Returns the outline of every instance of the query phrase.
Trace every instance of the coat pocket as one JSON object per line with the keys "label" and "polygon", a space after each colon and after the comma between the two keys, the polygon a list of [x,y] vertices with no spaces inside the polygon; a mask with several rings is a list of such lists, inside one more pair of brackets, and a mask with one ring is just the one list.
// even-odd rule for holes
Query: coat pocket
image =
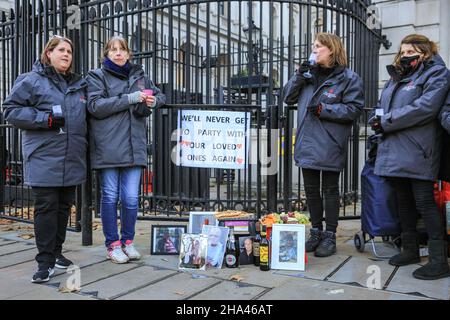
{"label": "coat pocket", "polygon": [[432,152],[432,150],[431,148],[427,148],[414,137],[411,133],[405,132],[405,134],[408,140],[422,153],[424,158],[427,159],[431,156]]}
{"label": "coat pocket", "polygon": [[23,133],[22,148],[23,160],[26,162],[31,156],[36,151],[43,146],[48,145],[52,139],[54,139],[58,132],[51,130],[42,131],[34,130],[24,130]]}
{"label": "coat pocket", "polygon": [[345,152],[345,143],[347,142],[349,133],[349,129],[348,127],[341,124],[324,121],[320,121],[318,122],[322,124],[323,130],[327,135],[330,141],[334,143],[339,149],[341,154]]}

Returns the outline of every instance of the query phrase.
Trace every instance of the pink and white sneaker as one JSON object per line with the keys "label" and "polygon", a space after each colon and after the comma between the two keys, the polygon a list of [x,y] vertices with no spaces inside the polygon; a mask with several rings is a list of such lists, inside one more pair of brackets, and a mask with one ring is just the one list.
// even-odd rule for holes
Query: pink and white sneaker
{"label": "pink and white sneaker", "polygon": [[117,242],[112,243],[107,250],[107,258],[111,260],[113,263],[122,264],[127,263],[129,260],[128,256],[124,253],[122,249],[122,245],[120,241],[115,241]]}
{"label": "pink and white sneaker", "polygon": [[132,240],[127,240],[122,248],[123,252],[126,254],[130,261],[131,260],[139,260],[141,257],[140,253],[137,251],[134,245]]}

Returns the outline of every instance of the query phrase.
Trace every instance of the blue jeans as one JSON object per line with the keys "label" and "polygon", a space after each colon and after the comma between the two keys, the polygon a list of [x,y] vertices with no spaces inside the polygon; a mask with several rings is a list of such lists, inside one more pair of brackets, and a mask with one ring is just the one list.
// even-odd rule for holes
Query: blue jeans
{"label": "blue jeans", "polygon": [[100,210],[106,247],[109,247],[111,243],[119,241],[117,218],[117,209],[119,198],[121,202],[120,218],[121,224],[121,241],[123,244],[128,240],[133,240],[135,235],[135,226],[137,218],[138,200],[141,171],[141,167],[127,167],[125,168],[110,168],[100,170],[101,190]]}

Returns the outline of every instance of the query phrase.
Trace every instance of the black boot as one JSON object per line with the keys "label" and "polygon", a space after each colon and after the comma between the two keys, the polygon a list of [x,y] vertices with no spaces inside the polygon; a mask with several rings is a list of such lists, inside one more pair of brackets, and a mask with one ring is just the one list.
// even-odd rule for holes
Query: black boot
{"label": "black boot", "polygon": [[318,257],[327,257],[332,255],[337,252],[336,251],[336,234],[333,232],[329,231],[326,231],[322,232],[322,239],[315,252],[315,256]]}
{"label": "black boot", "polygon": [[410,232],[406,233],[406,232],[401,234],[401,243],[402,249],[401,253],[394,256],[389,259],[389,264],[395,266],[405,266],[411,264],[419,263],[420,261],[419,241],[418,234]]}
{"label": "black boot", "polygon": [[320,230],[317,228],[311,228],[310,230],[310,234],[309,238],[306,242],[305,246],[306,250],[306,252],[314,252],[318,246],[321,240],[321,236],[322,230]]}
{"label": "black boot", "polygon": [[450,276],[450,268],[448,263],[447,252],[448,248],[447,245],[447,241],[443,240],[428,240],[429,262],[425,266],[421,267],[413,272],[413,276],[418,279],[425,280],[434,280]]}

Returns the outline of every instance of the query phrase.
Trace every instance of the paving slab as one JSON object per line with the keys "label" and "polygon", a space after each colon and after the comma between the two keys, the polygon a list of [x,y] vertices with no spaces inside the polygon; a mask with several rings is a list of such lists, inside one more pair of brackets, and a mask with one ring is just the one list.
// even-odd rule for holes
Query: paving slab
{"label": "paving slab", "polygon": [[148,286],[121,297],[117,299],[120,300],[183,300],[191,296],[212,286],[219,284],[221,280],[204,276],[197,276],[194,274],[182,272],[172,277],[170,277],[162,281]]}
{"label": "paving slab", "polygon": [[14,241],[6,239],[0,238],[0,246],[9,245],[15,243],[17,242],[15,241]]}
{"label": "paving slab", "polygon": [[305,279],[295,278],[281,286],[273,289],[259,297],[258,300],[428,300],[424,298],[378,290],[371,290],[347,285],[309,279]]}
{"label": "paving slab", "polygon": [[5,255],[22,251],[29,250],[30,250],[36,247],[32,244],[26,243],[17,242],[8,245],[0,246],[0,259],[7,258]]}
{"label": "paving slab", "polygon": [[23,300],[96,300],[90,297],[84,296],[74,293],[62,293],[58,292],[58,288],[54,288],[43,285],[38,285],[34,284],[35,289],[34,289],[25,293],[20,294],[20,295],[8,298],[7,300],[14,300],[18,299]]}
{"label": "paving slab", "polygon": [[228,268],[224,266],[220,269],[214,268],[209,268],[208,267],[206,271],[199,271],[196,273],[210,277],[212,277],[223,280],[228,280],[234,275],[244,273],[248,274],[252,272],[253,271],[259,273],[259,271],[258,267],[253,266],[249,265],[244,265],[246,266],[241,266],[237,268]]}
{"label": "paving slab", "polygon": [[257,297],[267,290],[267,288],[241,282],[224,281],[219,284],[189,299],[192,300],[251,300]]}
{"label": "paving slab", "polygon": [[82,265],[84,260],[88,259],[93,256],[106,258],[106,253],[107,253],[106,249],[102,246],[98,246],[80,247],[79,245],[79,247],[67,253],[67,258],[71,259],[74,263],[80,265],[81,263]]}
{"label": "paving slab", "polygon": [[349,258],[349,256],[339,255],[338,254],[327,257],[321,258],[315,257],[313,253],[308,253],[308,263],[305,268],[305,271],[293,271],[279,270],[275,270],[276,274],[306,278],[314,279],[323,280],[334,271],[343,263]]}
{"label": "paving slab", "polygon": [[[373,251],[373,247],[371,241],[365,244],[364,252],[359,252],[355,247],[353,238],[349,239],[337,248],[338,254],[353,255],[351,256],[365,257],[375,259],[380,259],[375,256]],[[383,243],[381,237],[375,237],[375,249],[378,255],[387,257],[384,259],[387,259],[392,256],[398,254],[400,251],[389,243]]]}
{"label": "paving slab", "polygon": [[[87,249],[76,251],[66,252],[64,253],[67,258],[73,261],[75,265],[81,267],[107,260],[104,256],[100,254],[100,250],[96,248],[85,248]],[[34,259],[26,262],[3,268],[2,272],[6,274],[10,274],[12,279],[16,279],[18,281],[29,281],[36,270],[37,264]],[[50,283],[58,276],[66,274],[66,270],[62,269],[55,268],[55,275],[51,278]]]}
{"label": "paving slab", "polygon": [[[80,272],[81,280],[81,286],[83,290],[85,285],[86,286],[90,284],[104,279],[110,277],[126,272],[137,267],[135,264],[115,264],[110,261],[106,261],[102,260],[95,263],[95,256],[92,257],[93,264],[81,268]],[[64,272],[58,276],[53,277],[49,282],[49,284],[56,284],[64,282],[72,275]]]}
{"label": "paving slab", "polygon": [[0,290],[0,301],[12,297],[17,296],[36,289],[37,284],[31,283],[32,275],[28,274],[28,278],[25,281],[14,278],[10,274],[4,273],[0,273],[0,284],[1,282]]}
{"label": "paving slab", "polygon": [[[10,275],[11,279],[19,282],[29,282],[33,275],[37,269],[37,265],[36,261],[32,260],[33,261],[29,261],[15,265],[4,268],[2,272]],[[55,268],[54,271],[55,271],[54,276],[65,273],[66,271],[62,269]]]}
{"label": "paving slab", "polygon": [[[220,269],[214,268],[210,268],[205,271],[196,270],[190,271],[186,271],[202,277],[210,277],[222,280],[229,280],[233,275],[238,275],[244,278],[247,283],[268,287],[274,286],[285,281],[288,281],[285,276],[273,276],[271,272],[260,272],[258,267],[251,265],[244,265],[237,268],[229,268],[223,267]],[[155,255],[144,257],[144,261],[145,265],[156,266],[167,269],[175,270],[179,271],[178,266],[178,256],[167,256]]]}
{"label": "paving slab", "polygon": [[379,272],[381,279],[379,283],[381,289],[388,280],[391,275],[396,267],[389,265],[387,261],[376,261],[366,258],[357,257],[353,257],[345,263],[337,272],[328,279],[329,281],[343,283],[356,283],[363,287],[367,287],[369,279],[369,285],[378,285],[370,281],[373,275]]}
{"label": "paving slab", "polygon": [[122,294],[127,294],[132,291],[146,286],[156,281],[164,278],[170,275],[175,275],[176,272],[169,270],[165,270],[147,266],[140,266],[135,269],[129,270],[103,280],[98,281],[84,287],[82,287],[82,293],[93,295],[101,299],[112,299]]}
{"label": "paving slab", "polygon": [[172,255],[143,255],[143,256],[140,261],[141,261],[146,265],[157,267],[161,268],[174,270],[178,270],[178,256]]}
{"label": "paving slab", "polygon": [[35,244],[35,239],[34,237],[26,240],[26,239],[21,238],[20,235],[25,234],[33,234],[34,236],[34,230],[30,229],[32,230],[27,230],[27,232],[21,231],[22,232],[13,231],[15,232],[2,233],[1,235],[4,240],[10,241],[14,241],[18,242],[25,243]]}
{"label": "paving slab", "polygon": [[419,293],[423,295],[428,297],[437,299],[450,300],[450,278],[446,278],[437,280],[421,280],[417,279],[412,276],[413,271],[420,267],[420,265],[416,264],[414,265],[410,265],[398,268],[398,269],[389,285],[388,284],[387,290],[398,292],[407,293],[411,294],[414,293]]}
{"label": "paving slab", "polygon": [[[65,255],[81,268],[82,293],[78,294],[64,294],[57,292],[58,285],[70,276],[64,270],[56,269],[56,274],[48,284],[39,285],[30,283],[30,279],[36,268],[34,258],[36,251],[32,249],[21,252],[11,252],[15,249],[35,245],[35,239],[24,240],[18,236],[26,232],[33,233],[24,229],[12,232],[0,232],[0,252],[10,252],[0,257],[0,299],[87,299],[97,297],[103,299],[236,299],[248,300],[257,298],[281,299],[426,299],[424,296],[435,299],[450,299],[448,278],[430,282],[413,279],[411,273],[418,265],[398,269],[386,290],[371,290],[364,287],[369,276],[366,272],[367,266],[380,264],[383,286],[391,271],[384,268],[388,261],[376,261],[368,244],[364,253],[357,252],[353,242],[353,236],[360,228],[360,221],[340,221],[338,233],[338,254],[325,258],[317,258],[309,253],[309,262],[304,272],[296,271],[272,270],[265,272],[259,271],[258,267],[248,265],[233,269],[226,268],[203,271],[178,271],[178,256],[150,256],[150,228],[146,221],[140,221],[137,226],[135,243],[143,258],[139,261],[119,265],[106,261],[103,235],[101,229],[93,232],[94,246],[81,246],[81,233],[68,232],[66,241],[64,245]],[[238,283],[229,280],[232,275],[242,276],[242,281]],[[147,268],[147,270],[133,274],[137,269]],[[422,265],[428,262],[426,258],[421,261]],[[360,259],[354,266],[350,263]],[[422,296],[414,295],[419,290]],[[16,244],[10,250],[5,248]],[[322,281],[330,276],[330,281]],[[335,270],[344,263],[341,269]],[[356,285],[344,284],[348,282]]]}
{"label": "paving slab", "polygon": [[35,247],[34,249],[18,252],[6,255],[7,256],[1,256],[0,259],[0,269],[25,262],[34,260],[37,253],[37,249]]}

